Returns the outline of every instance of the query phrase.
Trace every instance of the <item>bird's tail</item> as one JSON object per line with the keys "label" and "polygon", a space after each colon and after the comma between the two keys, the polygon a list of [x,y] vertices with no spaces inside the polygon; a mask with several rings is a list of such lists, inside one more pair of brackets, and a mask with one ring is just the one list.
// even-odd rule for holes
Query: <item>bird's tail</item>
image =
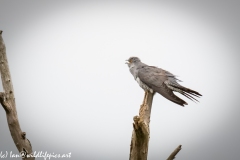
{"label": "bird's tail", "polygon": [[201,94],[196,91],[193,90],[180,85],[178,83],[176,84],[171,84],[167,83],[167,85],[166,83],[167,87],[174,91],[178,92],[188,98],[193,101],[197,101],[198,103],[198,100],[197,99],[192,96],[194,96],[198,98],[203,95],[201,95]]}

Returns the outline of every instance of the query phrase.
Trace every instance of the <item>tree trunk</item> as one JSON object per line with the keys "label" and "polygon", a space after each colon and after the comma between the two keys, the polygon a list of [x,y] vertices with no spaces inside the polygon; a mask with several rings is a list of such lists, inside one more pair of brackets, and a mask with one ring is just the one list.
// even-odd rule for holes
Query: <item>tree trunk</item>
{"label": "tree trunk", "polygon": [[143,103],[140,108],[139,112],[139,116],[136,116],[132,119],[134,120],[133,127],[132,137],[130,151],[130,156],[129,160],[147,160],[148,149],[148,145],[150,136],[150,132],[149,128],[151,109],[152,105],[153,97],[154,94],[149,92],[145,92],[144,100]]}
{"label": "tree trunk", "polygon": [[[154,93],[146,92],[145,93],[143,103],[140,107],[139,114],[139,116],[134,116],[133,121],[134,119],[132,136],[130,150],[130,155],[129,160],[147,160],[148,151],[148,147],[150,136],[150,131],[149,127],[150,119],[152,104]],[[173,160],[177,154],[181,149],[181,145],[179,145],[170,155],[167,160]]]}
{"label": "tree trunk", "polygon": [[33,157],[32,148],[30,141],[26,138],[26,132],[22,132],[20,126],[18,119],[16,107],[15,103],[14,92],[11,78],[7,59],[6,54],[6,50],[4,42],[2,38],[2,32],[0,29],[0,68],[2,83],[4,92],[0,92],[0,102],[4,109],[6,113],[9,129],[14,142],[18,150],[22,157],[22,160],[34,160],[35,158]]}

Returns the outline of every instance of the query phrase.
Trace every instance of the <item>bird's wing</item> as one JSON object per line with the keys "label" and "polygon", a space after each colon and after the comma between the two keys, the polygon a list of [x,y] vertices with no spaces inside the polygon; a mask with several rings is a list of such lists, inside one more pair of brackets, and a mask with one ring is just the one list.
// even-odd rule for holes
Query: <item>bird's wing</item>
{"label": "bird's wing", "polygon": [[186,105],[187,103],[175,95],[173,92],[164,82],[170,79],[173,79],[173,81],[177,81],[175,80],[175,76],[171,73],[160,68],[155,67],[151,66],[145,66],[138,69],[138,73],[137,75],[140,80],[149,87],[155,92],[157,92],[166,98],[173,102],[178,104],[182,106]]}
{"label": "bird's wing", "polygon": [[169,72],[160,68],[159,68],[152,66],[145,66],[138,69],[138,75],[137,75],[140,79],[142,81],[146,83],[147,83],[152,86],[161,87],[163,83],[167,80],[171,80],[172,82],[173,83],[179,81],[181,81],[176,78],[176,76]]}

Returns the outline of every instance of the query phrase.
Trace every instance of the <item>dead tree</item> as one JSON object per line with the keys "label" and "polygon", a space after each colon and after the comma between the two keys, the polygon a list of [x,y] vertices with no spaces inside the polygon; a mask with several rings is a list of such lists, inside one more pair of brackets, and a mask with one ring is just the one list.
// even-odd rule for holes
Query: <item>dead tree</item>
{"label": "dead tree", "polygon": [[7,120],[10,132],[14,142],[19,152],[22,157],[22,160],[32,160],[36,159],[33,156],[32,151],[32,147],[30,142],[26,137],[26,132],[22,132],[18,119],[15,101],[14,92],[8,64],[6,53],[6,49],[2,36],[2,32],[0,29],[0,68],[2,83],[4,92],[0,92],[0,102],[4,109],[6,113]]}
{"label": "dead tree", "polygon": [[[134,119],[132,136],[131,142],[130,149],[130,155],[129,160],[147,160],[148,151],[148,147],[150,135],[150,131],[149,127],[151,111],[153,98],[154,97],[154,93],[151,93],[147,91],[145,94],[144,98],[143,103],[140,107],[139,114],[139,116],[134,116],[133,121]],[[181,145],[179,145],[168,158],[167,160],[173,160],[178,152],[181,150]]]}

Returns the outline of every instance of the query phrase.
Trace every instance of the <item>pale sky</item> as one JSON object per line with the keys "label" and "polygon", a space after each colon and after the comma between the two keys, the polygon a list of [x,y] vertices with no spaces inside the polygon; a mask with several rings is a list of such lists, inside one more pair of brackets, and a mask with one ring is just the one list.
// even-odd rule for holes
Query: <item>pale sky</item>
{"label": "pale sky", "polygon": [[[240,93],[238,82],[240,75],[239,71],[240,49],[239,45],[240,39],[240,3],[232,1],[221,2],[217,1],[174,1],[170,2],[154,1],[121,1],[117,2],[95,1],[32,1],[28,0],[18,1],[1,0],[0,5],[0,28],[3,32],[2,36],[6,45],[8,58],[12,79],[21,129],[27,133],[27,138],[31,141],[34,151],[41,151],[62,154],[71,152],[72,159],[95,160],[121,160],[129,158],[130,145],[132,130],[133,117],[137,115],[144,96],[144,92],[131,75],[125,62],[130,56],[137,56],[145,63],[170,71],[183,81],[181,84],[197,91],[203,95],[197,104],[181,96],[189,104],[184,108],[171,102],[160,95],[156,95],[153,101],[150,128],[150,136],[148,160],[166,159],[173,150],[181,143],[182,149],[177,156],[176,160],[234,160],[239,159],[240,143],[239,115],[240,111],[238,101]],[[18,153],[11,137],[7,124],[5,112],[2,107],[0,111],[0,151]]]}

